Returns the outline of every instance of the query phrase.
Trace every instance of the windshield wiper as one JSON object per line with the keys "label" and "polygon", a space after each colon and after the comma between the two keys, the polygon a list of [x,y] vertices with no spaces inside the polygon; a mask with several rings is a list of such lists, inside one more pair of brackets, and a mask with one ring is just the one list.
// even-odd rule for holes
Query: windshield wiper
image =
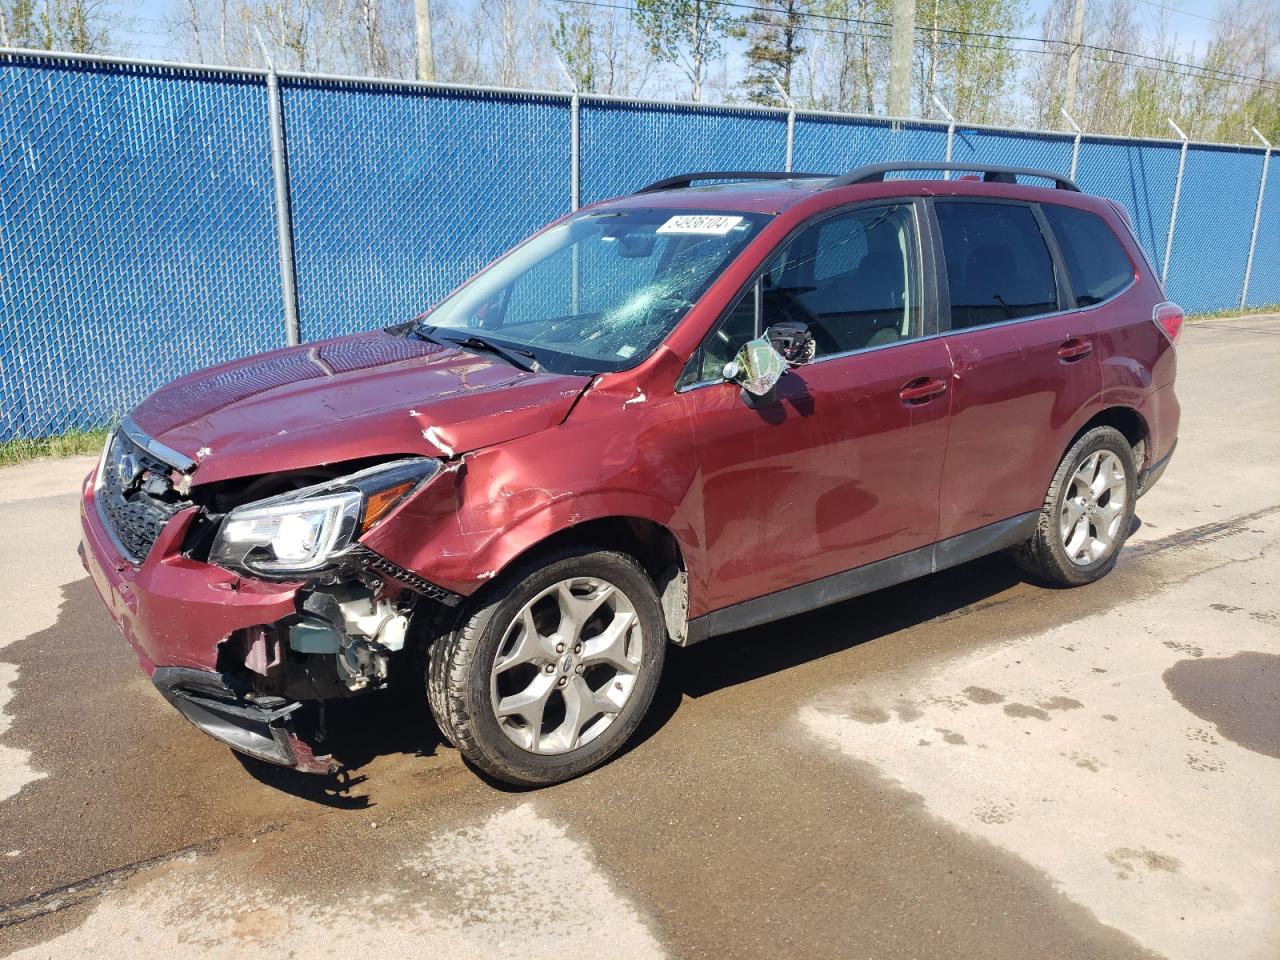
{"label": "windshield wiper", "polygon": [[456,339],[442,335],[439,328],[424,324],[418,324],[414,329],[415,334],[427,340],[445,345],[460,347],[477,352],[485,352],[498,356],[517,368],[527,372],[538,372],[540,368],[534,355],[531,351],[499,344],[471,333],[465,337]]}

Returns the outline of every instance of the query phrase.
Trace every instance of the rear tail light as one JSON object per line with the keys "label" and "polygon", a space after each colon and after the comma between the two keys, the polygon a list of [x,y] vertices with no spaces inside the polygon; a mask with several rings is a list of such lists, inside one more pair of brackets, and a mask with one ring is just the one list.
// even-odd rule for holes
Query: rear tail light
{"label": "rear tail light", "polygon": [[1180,336],[1184,321],[1184,310],[1176,304],[1169,302],[1164,302],[1157,305],[1153,311],[1153,321],[1163,332],[1172,344],[1176,345]]}

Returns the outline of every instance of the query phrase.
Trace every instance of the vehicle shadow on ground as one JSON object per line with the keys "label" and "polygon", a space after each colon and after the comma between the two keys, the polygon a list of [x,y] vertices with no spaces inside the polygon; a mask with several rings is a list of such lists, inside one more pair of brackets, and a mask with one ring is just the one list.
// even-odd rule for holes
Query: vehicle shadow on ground
{"label": "vehicle shadow on ground", "polygon": [[[1004,602],[994,598],[1028,581],[1007,555],[997,554],[918,580],[759,627],[713,639],[689,648],[668,647],[666,667],[652,706],[621,754],[628,753],[662,730],[676,714],[684,697],[702,697],[715,691],[777,673],[977,605]],[[342,764],[340,773],[330,776],[306,774],[238,756],[247,771],[258,781],[316,803],[342,808],[362,808],[369,803],[368,797],[350,791],[367,780],[360,771],[380,756],[399,754],[426,756],[453,751],[439,733],[420,689],[403,687],[372,697],[330,702],[327,709],[328,738],[325,748]],[[493,788],[508,792],[531,790],[503,783],[472,767],[473,772]]]}
{"label": "vehicle shadow on ground", "polygon": [[326,702],[324,721],[325,734],[322,742],[315,741],[318,719],[314,705],[305,705],[298,719],[299,733],[316,748],[317,754],[332,754],[339,767],[332,775],[304,773],[239,754],[233,754],[249,775],[263,784],[315,803],[342,809],[363,809],[371,804],[370,796],[352,791],[370,779],[361,771],[378,758],[396,754],[424,757],[433,756],[444,742],[434,721],[422,690],[415,685],[404,684],[370,696]]}
{"label": "vehicle shadow on ground", "polygon": [[714,691],[776,673],[960,611],[992,599],[1027,580],[1025,576],[1006,555],[992,555],[943,572],[758,627],[719,637],[686,649],[673,649],[664,679],[666,697],[699,697]]}
{"label": "vehicle shadow on ground", "polygon": [[[719,637],[688,648],[669,647],[663,676],[651,707],[635,733],[618,755],[625,755],[661,731],[677,713],[685,696],[694,698],[789,669],[938,618],[956,614],[975,605],[1004,602],[996,597],[1028,581],[1008,556],[997,554],[930,576],[759,627]],[[495,780],[473,767],[475,773],[496,789],[519,793],[525,790]]]}

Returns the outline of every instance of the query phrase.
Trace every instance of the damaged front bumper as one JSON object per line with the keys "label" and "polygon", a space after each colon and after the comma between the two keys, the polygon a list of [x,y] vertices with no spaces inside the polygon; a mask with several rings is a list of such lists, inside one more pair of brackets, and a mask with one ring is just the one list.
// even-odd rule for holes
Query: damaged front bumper
{"label": "damaged front bumper", "polygon": [[198,551],[183,551],[189,532],[202,514],[198,505],[180,507],[159,526],[153,541],[130,557],[100,508],[95,474],[86,482],[81,509],[82,533],[81,558],[110,614],[161,694],[194,725],[239,752],[306,772],[327,772],[335,767],[328,756],[318,756],[294,727],[311,730],[311,714],[297,716],[304,704],[319,702],[317,736],[322,736],[324,701],[386,686],[392,655],[403,649],[411,612],[426,602],[443,611],[461,599],[357,543],[325,581],[276,582],[243,575],[198,559]]}
{"label": "damaged front bumper", "polygon": [[193,724],[239,752],[306,772],[323,773],[332,770],[331,759],[319,756],[294,732],[293,715],[303,703],[278,697],[253,701],[230,687],[216,668],[220,642],[238,631],[293,615],[297,606],[298,584],[270,584],[242,578],[226,571],[184,558],[177,548],[196,511],[181,513],[166,525],[147,557],[136,565],[122,554],[94,506],[92,484],[86,486],[81,512],[82,529],[81,560],[112,617],[160,693]]}
{"label": "damaged front bumper", "polygon": [[292,767],[307,773],[328,773],[336,769],[336,763],[330,756],[317,756],[311,746],[297,736],[290,716],[302,706],[301,702],[276,697],[247,701],[225,684],[220,674],[187,668],[162,667],[154,669],[151,679],[164,698],[198,728],[239,752],[275,764]]}

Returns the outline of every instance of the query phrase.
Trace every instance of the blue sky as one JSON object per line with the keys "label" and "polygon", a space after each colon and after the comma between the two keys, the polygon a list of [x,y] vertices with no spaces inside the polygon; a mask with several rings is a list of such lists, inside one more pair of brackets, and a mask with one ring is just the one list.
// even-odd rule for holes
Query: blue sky
{"label": "blue sky", "polygon": [[[1204,51],[1213,30],[1212,20],[1220,0],[1138,0],[1139,12],[1148,16],[1152,21],[1160,16],[1162,8],[1168,10],[1171,31],[1177,38],[1180,47],[1188,53],[1193,50],[1198,54]],[[172,46],[166,39],[165,18],[176,6],[179,0],[116,0],[120,11],[136,21],[136,30],[126,35],[135,55],[158,59],[170,59],[173,55]],[[1040,17],[1050,0],[1030,0],[1028,7],[1032,23],[1026,30],[1027,35],[1037,35]]]}

